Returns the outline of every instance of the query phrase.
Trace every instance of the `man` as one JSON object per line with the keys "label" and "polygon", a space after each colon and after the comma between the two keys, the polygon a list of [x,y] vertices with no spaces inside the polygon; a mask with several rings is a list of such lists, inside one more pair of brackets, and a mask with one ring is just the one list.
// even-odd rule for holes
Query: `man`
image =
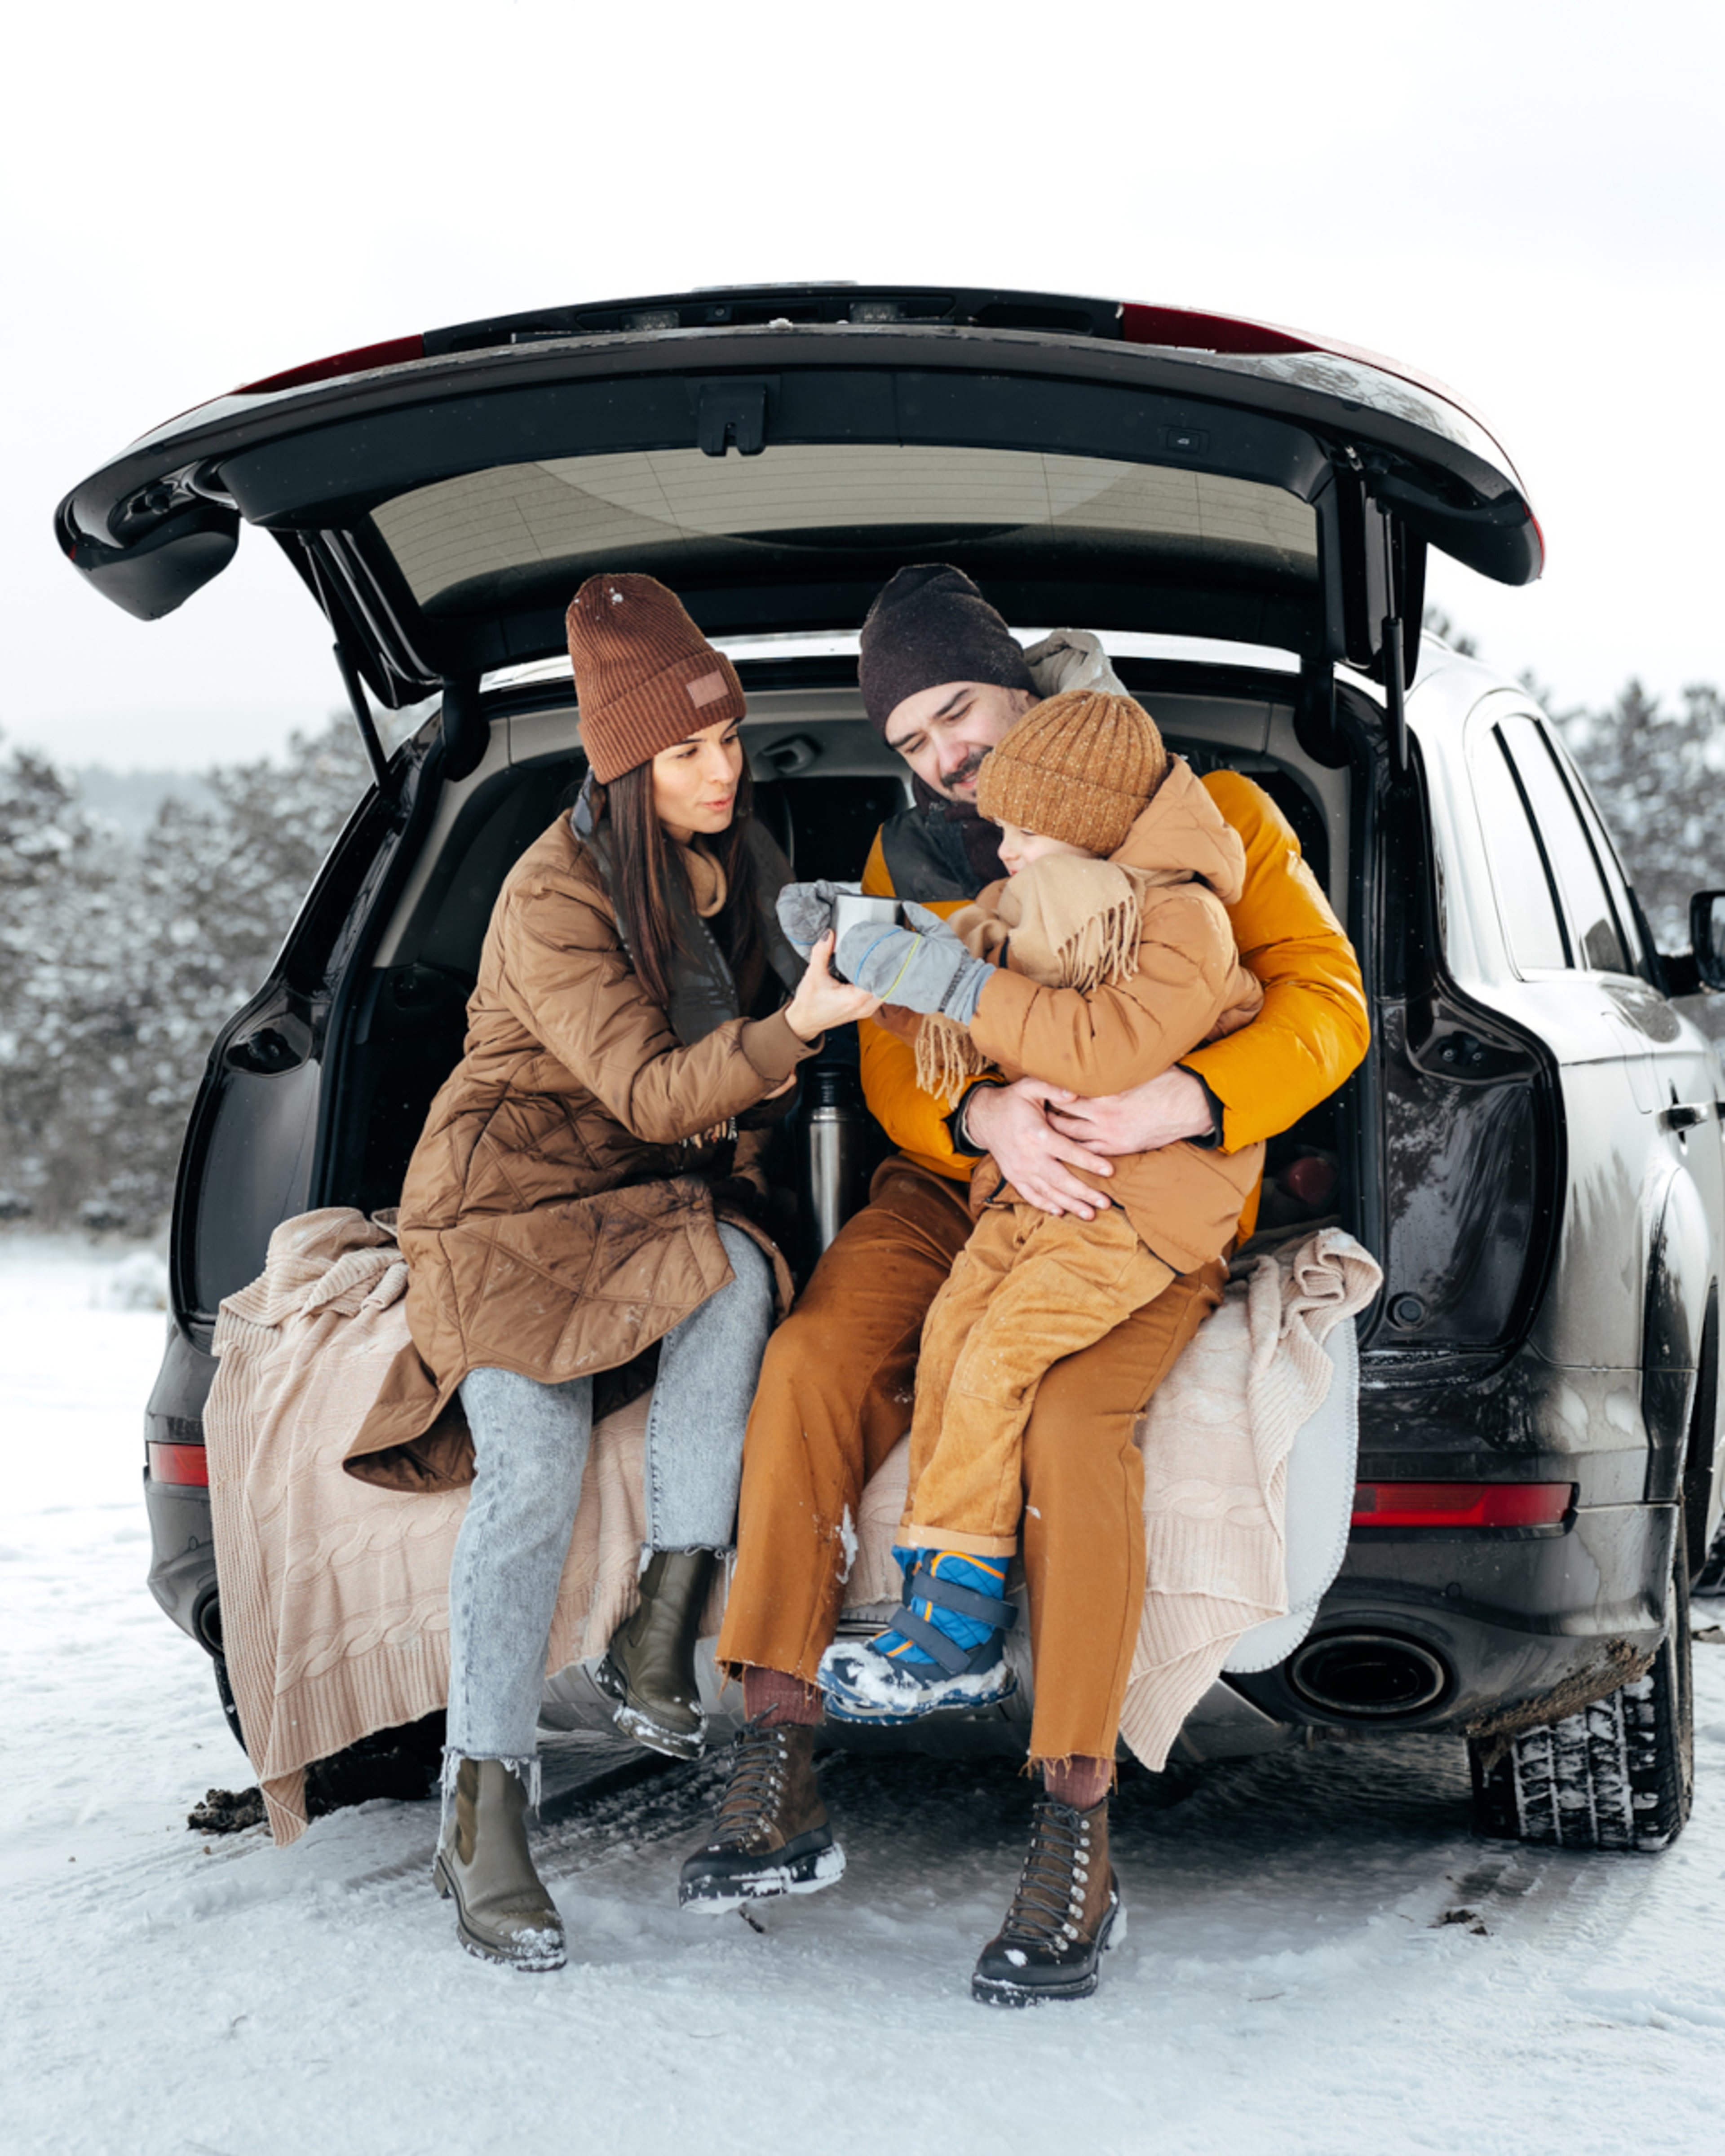
{"label": "man", "polygon": [[[1281,1132],[1337,1088],[1364,1055],[1368,1024],[1358,963],[1285,819],[1260,788],[1225,771],[1203,782],[1247,850],[1246,889],[1230,916],[1245,962],[1266,990],[1254,1023],[1126,1094],[1083,1101],[1036,1080],[978,1081],[952,1110],[916,1086],[913,1046],[882,1018],[861,1028],[867,1104],[897,1147],[769,1344],[746,1442],[737,1560],[717,1659],[742,1676],[747,1721],[711,1840],[683,1868],[685,1905],[725,1908],[766,1893],[817,1891],[843,1871],[812,1769],[821,1701],[813,1681],[841,1604],[848,1544],[863,1487],[909,1426],[919,1334],[928,1306],[971,1229],[965,1190],[978,1158],[990,1152],[1018,1194],[1050,1212],[1090,1219],[1103,1200],[1075,1171],[1106,1177],[1111,1157],[1186,1140],[1235,1149]],[[1024,1439],[1024,1550],[1036,1688],[1029,1754],[1043,1775],[1029,1857],[1004,1928],[978,1960],[973,1994],[1001,2004],[1090,1993],[1118,1908],[1106,1843],[1106,1797],[1143,1590],[1142,1465],[1132,1435],[1137,1414],[1222,1293],[1220,1263],[1188,1275],[1096,1344],[1048,1372]],[[1093,639],[1063,634],[1027,655],[968,576],[937,565],[902,569],[880,593],[863,629],[859,677],[868,716],[913,772],[915,802],[880,829],[864,871],[865,891],[937,906],[964,901],[1002,873],[995,828],[975,809],[977,768],[1039,696],[1073,686],[1117,686]]]}

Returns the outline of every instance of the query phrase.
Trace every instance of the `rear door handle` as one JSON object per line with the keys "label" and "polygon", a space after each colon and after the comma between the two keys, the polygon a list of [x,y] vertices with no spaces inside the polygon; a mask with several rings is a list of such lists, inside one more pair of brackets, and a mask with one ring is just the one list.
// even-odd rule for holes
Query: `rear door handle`
{"label": "rear door handle", "polygon": [[1668,1130],[1679,1131],[1692,1128],[1709,1120],[1715,1112],[1715,1104],[1712,1100],[1693,1103],[1675,1103],[1660,1112],[1659,1120],[1661,1127]]}

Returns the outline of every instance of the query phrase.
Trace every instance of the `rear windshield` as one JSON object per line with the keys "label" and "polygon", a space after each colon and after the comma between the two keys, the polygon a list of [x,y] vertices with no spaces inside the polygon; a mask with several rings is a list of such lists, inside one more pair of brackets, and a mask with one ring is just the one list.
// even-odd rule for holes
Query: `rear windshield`
{"label": "rear windshield", "polygon": [[1316,581],[1317,536],[1312,509],[1280,488],[1185,470],[1024,451],[865,444],[777,445],[757,456],[710,456],[694,448],[557,459],[505,465],[414,489],[377,506],[373,521],[420,605],[431,611],[464,612],[547,579],[566,590],[598,568],[626,568],[636,555],[672,573],[680,545],[696,545],[708,572],[729,555],[743,569],[760,549],[936,548],[945,539],[999,542],[1005,567],[1014,536],[1044,541],[1050,531],[1081,549],[1087,533],[1106,557],[1137,556],[1153,573],[1159,557],[1255,581]]}

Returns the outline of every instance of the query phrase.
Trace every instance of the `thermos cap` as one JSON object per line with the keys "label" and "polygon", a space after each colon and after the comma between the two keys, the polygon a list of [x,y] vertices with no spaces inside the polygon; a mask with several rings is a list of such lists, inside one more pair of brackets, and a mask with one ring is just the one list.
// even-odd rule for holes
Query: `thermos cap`
{"label": "thermos cap", "polygon": [[810,1110],[843,1108],[860,1111],[860,1104],[856,1074],[846,1065],[819,1062],[805,1073],[805,1106]]}

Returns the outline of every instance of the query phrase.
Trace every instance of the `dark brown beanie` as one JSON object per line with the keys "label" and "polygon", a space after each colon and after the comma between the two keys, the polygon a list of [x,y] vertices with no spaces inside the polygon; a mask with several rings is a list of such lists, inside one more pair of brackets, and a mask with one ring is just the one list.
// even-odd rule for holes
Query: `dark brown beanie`
{"label": "dark brown beanie", "polygon": [[984,760],[977,774],[977,801],[982,816],[1078,847],[1088,854],[1106,859],[1117,850],[1166,775],[1169,760],[1157,726],[1142,706],[1123,696],[1077,690],[1057,695],[1031,708]]}
{"label": "dark brown beanie", "polygon": [[747,709],[742,690],[732,662],[706,642],[676,596],[657,580],[644,574],[614,573],[593,576],[580,587],[567,612],[566,626],[574,673],[582,742],[595,778],[605,784],[713,723],[739,719]]}
{"label": "dark brown beanie", "polygon": [[947,682],[973,681],[1034,692],[1034,684],[1021,647],[1001,616],[962,570],[942,564],[902,568],[882,588],[861,628],[859,680],[868,718],[883,734],[891,713],[906,698]]}

